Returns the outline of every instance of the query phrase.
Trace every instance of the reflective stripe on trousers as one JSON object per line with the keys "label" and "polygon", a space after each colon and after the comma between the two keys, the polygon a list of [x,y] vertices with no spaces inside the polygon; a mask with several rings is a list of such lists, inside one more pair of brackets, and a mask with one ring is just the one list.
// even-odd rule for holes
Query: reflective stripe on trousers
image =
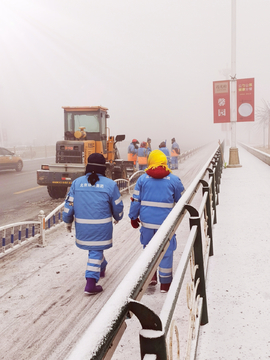
{"label": "reflective stripe on trousers", "polygon": [[107,262],[103,254],[103,250],[89,250],[88,252],[88,256],[87,267],[85,273],[85,277],[88,278],[95,278],[97,283],[100,277],[100,271],[105,269]]}

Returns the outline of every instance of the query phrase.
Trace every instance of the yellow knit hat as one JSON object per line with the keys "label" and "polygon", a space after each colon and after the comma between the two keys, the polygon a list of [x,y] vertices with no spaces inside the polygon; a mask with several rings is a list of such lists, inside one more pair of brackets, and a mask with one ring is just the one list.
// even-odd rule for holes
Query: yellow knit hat
{"label": "yellow knit hat", "polygon": [[164,168],[168,171],[171,172],[171,171],[167,165],[167,158],[165,154],[160,150],[154,150],[149,154],[148,161],[148,168],[144,170],[146,171],[150,169],[154,169],[160,166]]}

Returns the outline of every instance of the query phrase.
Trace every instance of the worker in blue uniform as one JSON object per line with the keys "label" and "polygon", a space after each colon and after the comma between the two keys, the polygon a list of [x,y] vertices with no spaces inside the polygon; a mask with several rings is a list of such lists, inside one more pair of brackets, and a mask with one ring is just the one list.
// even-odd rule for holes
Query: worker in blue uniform
{"label": "worker in blue uniform", "polygon": [[131,143],[129,144],[128,149],[128,161],[133,161],[134,166],[136,166],[137,161],[137,157],[138,151],[139,145],[138,147],[139,141],[137,139],[133,139]]}
{"label": "worker in blue uniform", "polygon": [[88,163],[86,167],[85,175],[74,180],[66,199],[63,214],[63,220],[67,225],[67,229],[70,233],[73,221],[75,222],[76,242],[77,247],[84,250],[88,250],[88,255],[87,268],[85,274],[86,281],[85,294],[95,294],[103,291],[102,286],[96,284],[100,278],[105,276],[105,271],[107,264],[103,251],[112,247],[113,242],[112,238],[113,232],[113,219],[118,222],[123,216],[123,203],[116,182],[110,179],[106,178],[105,173],[106,167],[104,155],[95,152],[88,157]]}
{"label": "worker in blue uniform", "polygon": [[138,150],[137,160],[139,165],[139,170],[145,170],[147,167],[147,160],[150,153],[150,149],[148,147],[147,149],[147,144],[146,142],[142,142],[140,145],[140,148]]}
{"label": "worker in blue uniform", "polygon": [[[134,228],[138,228],[141,223],[140,234],[140,241],[144,248],[145,248],[159,228],[174,206],[175,203],[179,200],[184,189],[182,182],[176,175],[172,174],[167,165],[167,158],[163,152],[159,150],[153,150],[148,157],[148,167],[145,172],[138,180],[135,186],[130,208],[129,215],[131,220],[131,224]],[[168,292],[172,279],[173,252],[176,248],[176,236],[174,235],[171,240],[168,248],[164,256],[159,265],[159,274],[160,288],[161,292]],[[157,285],[157,275],[156,272],[150,284]]]}
{"label": "worker in blue uniform", "polygon": [[151,144],[151,140],[148,136],[147,141],[147,143],[146,148],[150,150],[149,151],[150,153],[152,151]]}
{"label": "worker in blue uniform", "polygon": [[167,159],[167,163],[169,168],[171,169],[171,161],[169,149],[167,148],[166,143],[164,140],[163,142],[161,142],[159,146],[159,150],[160,150],[166,155]]}
{"label": "worker in blue uniform", "polygon": [[180,148],[178,144],[175,139],[176,138],[172,138],[171,141],[171,169],[178,169],[178,157],[180,154]]}

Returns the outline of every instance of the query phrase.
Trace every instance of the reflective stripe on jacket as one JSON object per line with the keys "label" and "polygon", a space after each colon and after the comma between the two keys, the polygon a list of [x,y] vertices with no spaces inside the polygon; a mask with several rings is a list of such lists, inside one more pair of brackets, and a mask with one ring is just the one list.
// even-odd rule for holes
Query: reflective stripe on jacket
{"label": "reflective stripe on jacket", "polygon": [[67,223],[71,223],[75,220],[76,240],[76,244],[79,248],[87,250],[104,250],[112,246],[112,240],[113,226],[112,222],[113,218],[117,221],[121,220],[123,216],[123,205],[117,185],[114,181],[98,174],[99,180],[92,186],[88,181],[88,174],[74,180],[66,199],[63,214],[63,221]]}

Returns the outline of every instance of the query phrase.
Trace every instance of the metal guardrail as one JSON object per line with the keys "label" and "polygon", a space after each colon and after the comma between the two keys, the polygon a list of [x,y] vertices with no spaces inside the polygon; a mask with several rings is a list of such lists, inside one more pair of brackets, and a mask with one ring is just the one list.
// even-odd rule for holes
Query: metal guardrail
{"label": "metal guardrail", "polygon": [[[173,315],[189,262],[192,264],[192,275],[189,287],[189,327],[188,344],[186,350],[186,359],[195,359],[198,338],[200,325],[207,324],[208,318],[205,279],[208,260],[209,256],[213,255],[213,224],[217,223],[216,206],[219,202],[219,195],[220,180],[223,167],[222,151],[225,144],[221,144],[215,151],[177,203],[150,242],[102,309],[90,325],[69,356],[68,360],[81,360],[86,359],[94,360],[111,359],[117,345],[127,326],[126,319],[131,312],[137,316],[142,326],[140,337],[141,359],[145,360],[150,359],[163,360],[168,359],[168,347],[166,343],[171,334],[170,327],[174,326]],[[187,240],[186,244],[161,312],[159,316],[139,301],[143,295],[169,245],[170,240],[181,223],[187,211],[190,215],[190,234]],[[202,199],[198,210],[192,206],[192,201],[201,187],[202,193]]]}
{"label": "metal guardrail", "polygon": [[0,227],[0,231],[2,235],[2,245],[0,254],[0,258],[9,253],[13,251],[32,240],[36,239],[38,235],[37,230],[39,231],[40,225],[40,221],[26,221],[24,222],[19,222]]}
{"label": "metal guardrail", "polygon": [[38,245],[42,247],[46,246],[45,231],[56,227],[61,224],[62,220],[62,210],[64,206],[64,202],[45,217],[43,209],[40,211],[38,217],[38,221],[27,221],[14,223],[0,227],[0,232],[2,240],[2,246],[0,249],[0,258],[1,258],[13,251],[18,249],[25,245],[37,240],[38,241]]}
{"label": "metal guardrail", "polygon": [[243,143],[239,143],[239,145],[240,145],[249,152],[258,158],[262,161],[266,163],[268,165],[270,165],[270,155],[253,147],[247,145]]}
{"label": "metal guardrail", "polygon": [[128,179],[118,179],[114,180],[117,184],[119,190],[121,194],[128,190],[129,194],[135,186],[136,183],[139,177],[145,173],[144,171],[140,170],[138,171],[137,171]]}

